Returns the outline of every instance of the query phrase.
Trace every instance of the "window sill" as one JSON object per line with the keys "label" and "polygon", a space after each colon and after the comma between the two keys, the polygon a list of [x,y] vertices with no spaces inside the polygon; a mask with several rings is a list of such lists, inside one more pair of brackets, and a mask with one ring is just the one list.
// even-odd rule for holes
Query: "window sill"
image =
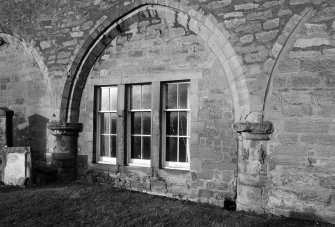
{"label": "window sill", "polygon": [[176,167],[170,166],[166,166],[162,169],[173,170],[188,171],[190,171],[190,168],[188,167]]}
{"label": "window sill", "polygon": [[108,163],[104,162],[100,162],[98,163],[91,163],[91,169],[101,171],[118,172],[118,166],[115,164]]}

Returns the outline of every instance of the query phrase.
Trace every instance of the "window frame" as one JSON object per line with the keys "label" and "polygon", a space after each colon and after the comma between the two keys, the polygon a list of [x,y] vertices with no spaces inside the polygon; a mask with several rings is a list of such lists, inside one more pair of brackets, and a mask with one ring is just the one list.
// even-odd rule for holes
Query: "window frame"
{"label": "window frame", "polygon": [[[112,164],[116,165],[117,161],[118,151],[118,139],[117,126],[118,128],[117,121],[117,117],[116,118],[115,124],[116,129],[115,134],[111,133],[112,134],[105,134],[101,133],[101,118],[102,114],[109,113],[114,114],[117,116],[118,111],[118,86],[116,85],[105,85],[101,86],[96,86],[96,102],[97,104],[95,109],[96,117],[95,123],[96,125],[96,132],[94,136],[96,142],[95,146],[96,152],[96,162],[100,164]],[[102,102],[101,104],[102,96],[102,90],[107,88],[116,88],[116,109],[114,110],[101,110],[101,108]],[[101,156],[101,138],[102,134],[104,136],[115,136],[115,149],[116,149],[115,153],[116,153],[115,157]]]}
{"label": "window frame", "polygon": [[[149,82],[144,83],[128,84],[126,86],[126,98],[127,102],[126,106],[127,112],[126,132],[127,156],[127,165],[132,166],[134,166],[151,167],[152,151],[152,134],[153,130],[152,117],[152,103],[153,95],[152,97],[153,91],[153,84]],[[141,86],[141,105],[142,103],[142,86],[144,85],[150,85],[150,97],[151,95],[150,102],[150,109],[132,109],[131,104],[131,100],[132,96],[131,92],[132,86]],[[132,142],[132,138],[133,136],[137,136],[141,138],[141,157],[143,153],[142,149],[143,149],[142,145],[143,141],[142,138],[145,137],[150,137],[150,159],[139,159],[131,158],[132,146],[131,147]],[[141,113],[141,134],[132,134],[131,130],[132,122],[131,117],[132,113],[136,113],[135,112]],[[143,119],[142,117],[144,112],[150,112],[150,135],[148,135],[142,134],[143,124]]]}
{"label": "window frame", "polygon": [[[161,144],[162,158],[161,162],[163,168],[170,169],[190,170],[190,141],[191,133],[190,129],[191,119],[191,107],[190,98],[191,80],[183,80],[181,81],[167,81],[161,83],[162,90],[161,101],[161,125],[162,129],[161,134]],[[167,93],[167,84],[188,84],[188,96],[187,102],[188,108],[184,109],[178,109],[179,90],[177,86],[177,109],[166,109]],[[177,138],[177,159],[179,159],[179,138],[187,138],[186,150],[186,154],[187,162],[180,162],[166,161],[166,145],[167,137],[173,137]],[[178,124],[177,126],[178,132],[177,136],[167,135],[166,131],[167,127],[167,112],[178,112]],[[187,132],[185,136],[179,136],[179,116],[180,112],[187,112],[187,128],[186,132]]]}

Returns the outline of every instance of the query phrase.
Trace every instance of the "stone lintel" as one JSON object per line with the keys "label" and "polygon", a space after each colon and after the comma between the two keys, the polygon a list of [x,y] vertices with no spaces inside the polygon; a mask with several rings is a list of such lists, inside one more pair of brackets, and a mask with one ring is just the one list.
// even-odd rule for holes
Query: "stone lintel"
{"label": "stone lintel", "polygon": [[245,122],[239,122],[233,123],[232,127],[235,132],[240,133],[249,134],[253,134],[258,135],[255,137],[261,137],[261,134],[269,135],[270,134],[273,132],[273,126],[271,122],[266,121],[266,122],[259,123]]}
{"label": "stone lintel", "polygon": [[65,135],[72,136],[78,136],[80,131],[82,131],[83,127],[82,123],[70,123],[53,121],[49,123],[48,124],[48,129],[51,130],[51,134],[55,136]]}

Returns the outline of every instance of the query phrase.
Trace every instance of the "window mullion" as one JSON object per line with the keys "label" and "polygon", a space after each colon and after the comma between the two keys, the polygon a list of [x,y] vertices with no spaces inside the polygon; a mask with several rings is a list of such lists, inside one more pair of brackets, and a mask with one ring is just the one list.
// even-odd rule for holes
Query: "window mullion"
{"label": "window mullion", "polygon": [[[143,112],[141,112],[141,132],[140,136],[141,142],[140,146],[141,150],[141,159],[143,159],[143,135],[142,137],[143,133]],[[142,104],[142,99],[141,102]]]}
{"label": "window mullion", "polygon": [[177,117],[177,162],[179,162],[179,141],[180,143],[179,138],[179,130],[180,124],[179,126],[180,122],[179,120],[180,116],[179,117],[180,113],[178,110],[177,114],[178,112]]}

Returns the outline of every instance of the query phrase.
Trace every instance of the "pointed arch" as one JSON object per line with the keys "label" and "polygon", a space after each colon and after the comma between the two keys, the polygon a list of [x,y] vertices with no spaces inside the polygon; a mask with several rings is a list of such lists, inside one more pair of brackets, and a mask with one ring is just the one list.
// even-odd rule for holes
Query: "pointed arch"
{"label": "pointed arch", "polygon": [[80,104],[82,95],[89,73],[95,62],[103,51],[109,44],[109,43],[134,22],[138,13],[143,11],[156,12],[162,14],[171,14],[175,16],[180,24],[192,31],[206,43],[219,60],[227,76],[234,100],[235,118],[235,122],[243,119],[250,113],[250,107],[249,94],[240,60],[227,38],[228,33],[223,26],[218,23],[213,15],[206,16],[202,13],[180,3],[172,1],[168,1],[147,0],[145,1],[135,1],[134,3],[127,5],[124,9],[120,11],[119,15],[112,18],[104,17],[106,18],[91,34],[86,40],[79,50],[73,60],[68,73],[62,96],[60,115],[61,122],[78,122]]}

